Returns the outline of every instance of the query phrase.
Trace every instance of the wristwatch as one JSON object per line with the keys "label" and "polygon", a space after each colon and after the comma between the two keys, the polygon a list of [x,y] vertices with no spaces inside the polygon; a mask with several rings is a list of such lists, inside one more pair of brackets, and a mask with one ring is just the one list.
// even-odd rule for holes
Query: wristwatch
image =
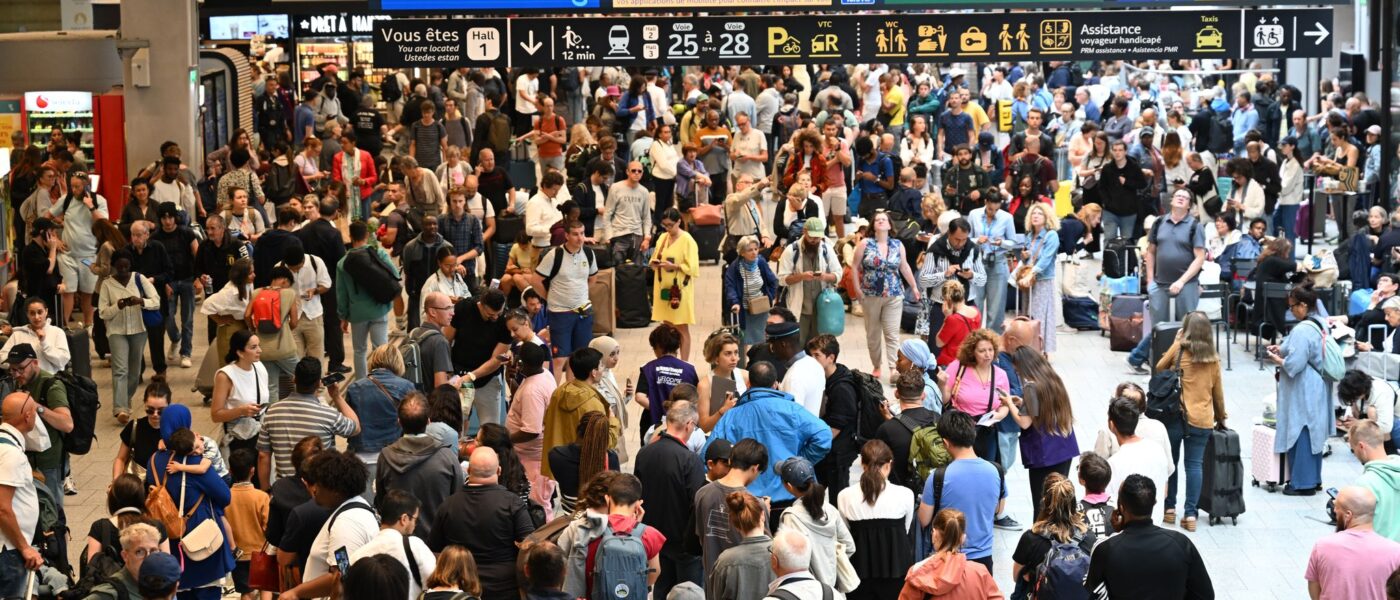
{"label": "wristwatch", "polygon": [[42,416],[47,409],[41,404],[36,403],[36,416]]}

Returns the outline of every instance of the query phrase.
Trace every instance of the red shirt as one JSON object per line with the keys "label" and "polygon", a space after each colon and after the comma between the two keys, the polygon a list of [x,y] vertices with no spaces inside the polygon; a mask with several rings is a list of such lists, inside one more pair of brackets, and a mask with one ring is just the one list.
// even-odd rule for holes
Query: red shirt
{"label": "red shirt", "polygon": [[941,366],[946,367],[956,359],[961,343],[970,332],[981,327],[981,316],[979,312],[975,318],[970,318],[957,313],[947,316],[941,329],[937,335],[937,340],[941,348],[937,358],[937,363]]}
{"label": "red shirt", "polygon": [[[654,527],[647,526],[642,533],[642,541],[649,560],[658,556],[666,540],[666,536]],[[630,516],[611,514],[608,517],[611,530],[615,533],[630,533],[637,524],[637,520]],[[599,545],[603,538],[600,537],[590,542],[586,557],[586,584],[589,597],[591,597],[595,555]]]}
{"label": "red shirt", "polygon": [[545,141],[543,134],[553,133],[565,128],[564,118],[556,113],[552,119],[546,119],[542,115],[536,125],[536,129],[541,133],[536,142],[538,154],[541,158],[551,158],[563,155],[563,146],[561,143],[552,141]]}

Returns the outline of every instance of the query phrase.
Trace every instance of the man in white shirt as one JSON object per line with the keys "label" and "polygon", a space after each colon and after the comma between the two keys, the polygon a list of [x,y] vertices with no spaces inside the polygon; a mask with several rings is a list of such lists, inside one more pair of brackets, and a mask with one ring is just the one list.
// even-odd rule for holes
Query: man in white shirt
{"label": "man in white shirt", "polygon": [[537,103],[537,97],[539,89],[538,71],[530,69],[518,77],[515,83],[516,95],[515,114],[533,116],[538,112]]}
{"label": "man in white shirt", "polygon": [[739,113],[735,119],[738,129],[734,136],[731,154],[733,176],[749,175],[756,180],[764,177],[769,156],[768,143],[763,133],[754,128],[747,113]]}
{"label": "man in white shirt", "polygon": [[331,290],[332,282],[329,270],[322,259],[314,255],[307,255],[300,246],[293,246],[284,253],[281,264],[291,270],[294,276],[294,286],[300,299],[300,315],[293,333],[300,355],[319,359],[325,356],[324,309],[321,298]]}
{"label": "man in white shirt", "polygon": [[65,332],[57,326],[52,325],[48,317],[49,308],[46,301],[39,297],[31,297],[25,303],[25,310],[28,320],[25,326],[13,328],[9,338],[0,350],[0,356],[7,356],[12,347],[19,342],[29,344],[36,350],[41,371],[56,373],[66,368],[69,363],[71,356]]}
{"label": "man in white shirt", "polygon": [[670,108],[672,103],[668,101],[668,92],[659,85],[659,72],[654,68],[648,68],[644,75],[647,82],[646,90],[651,98],[652,104],[663,122],[673,126],[677,124],[674,112]]}
{"label": "man in white shirt", "polygon": [[371,507],[360,495],[367,490],[368,473],[365,464],[350,451],[341,452],[328,450],[319,453],[309,466],[312,477],[317,483],[311,495],[318,506],[333,511],[313,542],[308,554],[302,582],[279,596],[284,600],[329,597],[337,581],[331,570],[339,568],[334,555],[342,547],[351,555],[375,538],[379,529],[379,523]]}
{"label": "man in white shirt", "polygon": [[152,183],[151,192],[151,198],[157,205],[167,202],[173,203],[184,215],[184,224],[189,224],[191,219],[198,216],[200,222],[204,221],[205,211],[202,203],[197,202],[194,188],[180,177],[181,171],[181,159],[176,156],[166,156],[162,161],[161,175]]}
{"label": "man in white shirt", "polygon": [[564,184],[563,176],[555,170],[544,174],[537,193],[527,201],[525,209],[525,229],[532,239],[532,245],[537,248],[544,249],[549,247],[551,235],[550,230],[555,223],[563,218],[558,206],[566,199],[558,195]]}
{"label": "man in white shirt", "polygon": [[571,220],[565,224],[565,242],[542,255],[536,267],[535,286],[547,291],[549,326],[554,351],[556,379],[562,381],[564,368],[571,354],[576,350],[584,348],[591,342],[594,313],[589,294],[591,284],[598,271],[598,262],[592,251],[584,247],[584,225],[580,222]]}
{"label": "man in white shirt", "polygon": [[416,600],[425,587],[425,582],[436,568],[436,558],[424,541],[411,535],[418,521],[432,516],[421,515],[421,501],[405,490],[390,489],[377,504],[382,520],[381,528],[372,540],[349,555],[351,565],[366,557],[377,555],[388,555],[399,561],[409,572],[407,600]]}
{"label": "man in white shirt", "polygon": [[[9,394],[0,405],[0,460],[0,555],[6,555],[7,563],[15,554],[26,570],[37,570],[44,562],[37,549],[30,545],[36,529],[39,513],[37,491],[30,464],[24,452],[27,437],[39,424],[38,406],[29,394],[21,391]],[[24,597],[25,577],[0,577],[0,598]]]}
{"label": "man in white shirt", "polygon": [[[1125,480],[1129,475],[1137,474],[1151,479],[1156,487],[1157,500],[1154,506],[1153,521],[1162,521],[1163,509],[1168,480],[1174,467],[1172,457],[1164,454],[1160,446],[1146,441],[1136,434],[1139,419],[1144,418],[1140,412],[1137,403],[1132,400],[1120,397],[1112,401],[1109,408],[1109,429],[1116,437],[1121,447],[1108,459],[1113,474],[1107,491],[1115,496]],[[1117,503],[1116,496],[1113,503]]]}
{"label": "man in white shirt", "polygon": [[791,394],[796,402],[802,405],[813,415],[820,419],[826,385],[826,374],[822,364],[806,352],[801,352],[787,370],[781,383],[780,390]]}

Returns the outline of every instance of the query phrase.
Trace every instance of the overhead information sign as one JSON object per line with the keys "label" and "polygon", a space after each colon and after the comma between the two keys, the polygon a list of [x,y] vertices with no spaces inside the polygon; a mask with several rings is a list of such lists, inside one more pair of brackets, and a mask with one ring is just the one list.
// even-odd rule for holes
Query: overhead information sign
{"label": "overhead information sign", "polygon": [[[752,2],[738,2],[734,0],[370,0],[371,7],[382,12],[509,14],[537,12],[555,12],[571,14],[608,14],[663,11],[756,12],[823,10],[830,11],[975,9],[998,8],[1056,8],[1085,9],[1132,6],[1137,7],[1187,7],[1200,4],[1186,0],[864,0],[759,0]],[[1350,4],[1349,0],[1210,0],[1211,6],[1310,5]]]}
{"label": "overhead information sign", "polygon": [[[478,29],[477,46],[498,47],[478,30],[505,27],[506,20],[396,20],[375,22],[376,65],[401,67],[494,65],[517,67],[552,67],[564,65],[609,65],[620,66],[761,64],[949,62],[1020,60],[1124,60],[1331,56],[1332,11],[1327,9],[1227,9],[1204,11],[1089,11],[1070,13],[1022,13],[760,16],[726,17],[666,17],[555,19],[531,18],[511,19],[498,56],[490,59],[480,47],[461,46],[463,60],[453,61],[447,47],[435,47],[432,52],[405,52],[414,42],[397,42],[397,49],[382,50],[380,45],[436,23],[447,31]],[[385,56],[415,59],[387,63]]]}
{"label": "overhead information sign", "polygon": [[508,63],[507,39],[508,27],[506,19],[396,19],[374,21],[372,35],[375,66],[411,68],[441,68],[502,66]]}

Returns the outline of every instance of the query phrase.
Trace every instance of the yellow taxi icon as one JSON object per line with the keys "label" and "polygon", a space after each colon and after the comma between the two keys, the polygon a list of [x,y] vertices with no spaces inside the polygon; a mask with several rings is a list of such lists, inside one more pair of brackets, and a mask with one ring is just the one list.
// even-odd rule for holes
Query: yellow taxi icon
{"label": "yellow taxi icon", "polygon": [[1223,48],[1223,33],[1214,26],[1207,26],[1197,32],[1196,39],[1196,44],[1197,48]]}

